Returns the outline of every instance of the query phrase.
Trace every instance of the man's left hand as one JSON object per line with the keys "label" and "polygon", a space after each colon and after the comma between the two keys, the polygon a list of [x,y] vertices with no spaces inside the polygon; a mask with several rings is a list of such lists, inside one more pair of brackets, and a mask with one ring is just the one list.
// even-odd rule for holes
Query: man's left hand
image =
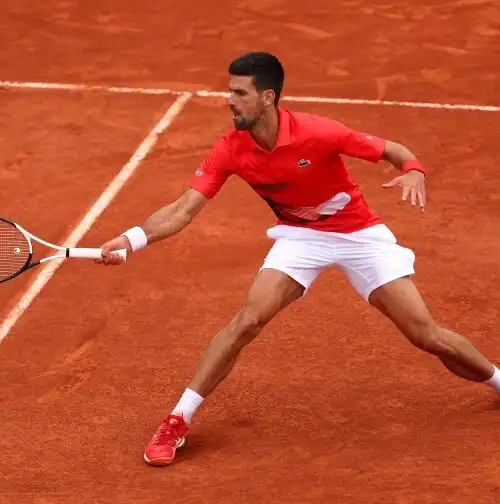
{"label": "man's left hand", "polygon": [[418,201],[423,212],[426,202],[425,175],[417,170],[411,170],[405,174],[396,177],[389,182],[383,185],[384,188],[401,187],[402,189],[402,201],[408,201],[408,197],[411,203],[414,207]]}

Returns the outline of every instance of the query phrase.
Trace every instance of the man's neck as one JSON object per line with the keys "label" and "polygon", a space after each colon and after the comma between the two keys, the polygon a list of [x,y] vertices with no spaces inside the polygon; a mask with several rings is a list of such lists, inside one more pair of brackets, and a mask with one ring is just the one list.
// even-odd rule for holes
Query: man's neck
{"label": "man's neck", "polygon": [[260,120],[255,125],[250,132],[251,135],[257,144],[259,144],[264,150],[271,151],[275,146],[277,141],[279,128],[279,118],[278,109],[272,108],[268,113],[264,114]]}

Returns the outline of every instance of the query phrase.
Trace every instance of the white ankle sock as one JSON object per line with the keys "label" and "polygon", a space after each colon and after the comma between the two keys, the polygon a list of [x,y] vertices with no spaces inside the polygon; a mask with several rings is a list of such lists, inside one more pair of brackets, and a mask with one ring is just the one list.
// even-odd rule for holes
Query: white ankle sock
{"label": "white ankle sock", "polygon": [[184,419],[188,424],[190,422],[194,414],[198,408],[204,402],[204,398],[194,391],[188,388],[184,392],[179,401],[172,412],[171,414],[182,415]]}
{"label": "white ankle sock", "polygon": [[484,382],[486,384],[490,386],[500,393],[500,371],[495,365],[494,368],[494,373],[492,377]]}

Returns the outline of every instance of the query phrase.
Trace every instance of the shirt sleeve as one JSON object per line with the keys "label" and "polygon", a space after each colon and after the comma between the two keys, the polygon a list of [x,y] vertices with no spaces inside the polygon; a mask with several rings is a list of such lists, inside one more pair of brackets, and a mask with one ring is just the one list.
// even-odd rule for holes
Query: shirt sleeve
{"label": "shirt sleeve", "polygon": [[202,163],[192,176],[189,183],[190,187],[198,191],[210,199],[215,196],[232,173],[232,162],[231,147],[227,139],[223,137],[215,144]]}
{"label": "shirt sleeve", "polygon": [[385,147],[385,140],[369,134],[353,130],[342,124],[332,121],[330,127],[329,133],[333,148],[336,152],[352,157],[376,163],[381,160]]}

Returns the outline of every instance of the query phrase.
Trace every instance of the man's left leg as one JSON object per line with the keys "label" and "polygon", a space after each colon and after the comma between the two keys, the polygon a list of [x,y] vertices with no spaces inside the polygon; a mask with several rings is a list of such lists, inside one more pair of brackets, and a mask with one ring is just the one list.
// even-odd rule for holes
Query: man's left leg
{"label": "man's left leg", "polygon": [[477,382],[485,382],[500,392],[500,377],[495,366],[491,364],[473,344],[462,336],[452,331],[438,326],[433,319],[416,287],[410,278],[406,277],[395,280],[375,289],[369,296],[368,301],[393,322],[407,339],[417,347],[439,358],[444,365],[453,373],[462,378]]}
{"label": "man's left leg", "polygon": [[378,225],[344,236],[336,245],[339,258],[338,265],[343,269],[353,286],[360,295],[390,319],[414,345],[439,358],[444,365],[455,375],[476,382],[485,382],[500,393],[500,371],[494,366],[464,337],[456,333],[438,326],[433,319],[416,287],[410,277],[415,273],[414,266],[415,254],[409,249],[400,246],[391,231],[385,225]]}

